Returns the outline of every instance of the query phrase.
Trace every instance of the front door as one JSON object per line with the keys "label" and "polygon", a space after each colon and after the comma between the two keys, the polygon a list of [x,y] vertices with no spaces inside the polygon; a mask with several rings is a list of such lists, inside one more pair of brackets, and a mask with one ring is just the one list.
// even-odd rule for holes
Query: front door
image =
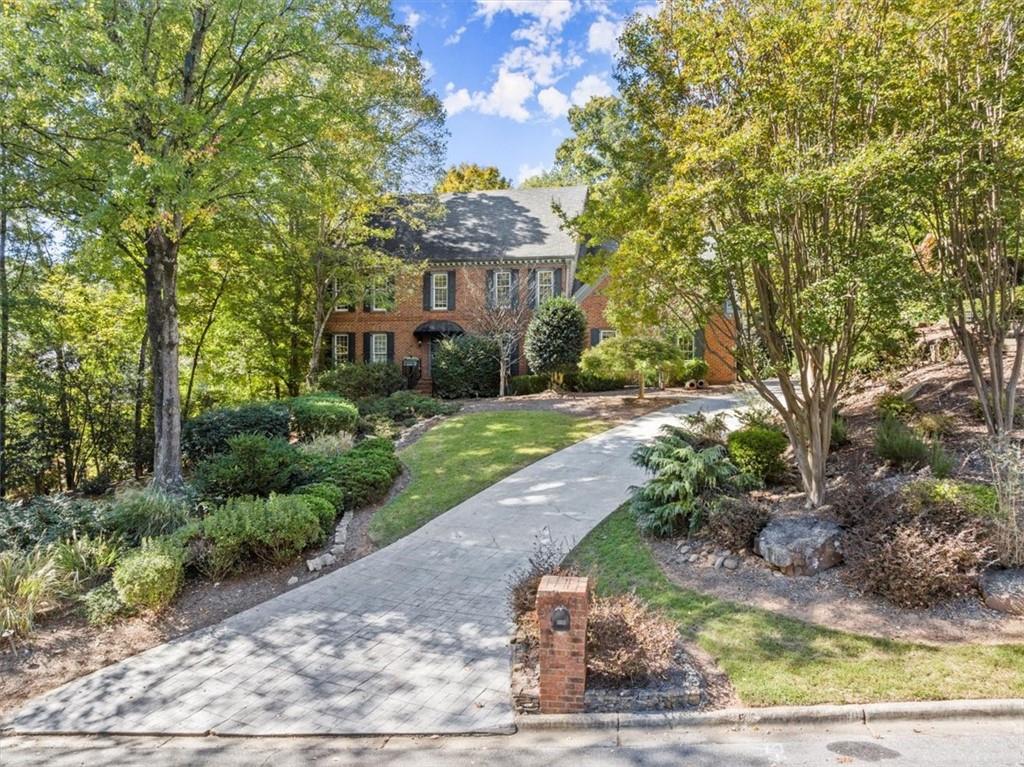
{"label": "front door", "polygon": [[441,340],[441,336],[431,336],[428,345],[426,368],[424,377],[432,380],[433,359]]}

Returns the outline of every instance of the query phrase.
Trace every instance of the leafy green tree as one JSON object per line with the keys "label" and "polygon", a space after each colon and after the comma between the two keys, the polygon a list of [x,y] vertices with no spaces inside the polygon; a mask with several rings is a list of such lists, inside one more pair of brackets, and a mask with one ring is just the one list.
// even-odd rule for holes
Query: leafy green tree
{"label": "leafy green tree", "polygon": [[439,194],[457,192],[468,192],[486,190],[507,189],[511,187],[509,180],[501,175],[499,169],[494,166],[481,166],[474,163],[462,163],[448,169],[442,178],[435,186],[435,192]]}
{"label": "leafy green tree", "polygon": [[581,368],[585,371],[598,375],[632,377],[638,384],[639,388],[638,399],[644,399],[646,379],[671,365],[683,361],[683,356],[678,346],[662,338],[651,336],[638,336],[621,334],[605,340],[584,352],[581,361]]}
{"label": "leafy green tree", "polygon": [[524,353],[532,372],[553,374],[559,376],[574,369],[579,363],[583,351],[586,326],[585,315],[577,303],[568,297],[558,296],[547,300],[539,307],[530,322],[525,336]]}

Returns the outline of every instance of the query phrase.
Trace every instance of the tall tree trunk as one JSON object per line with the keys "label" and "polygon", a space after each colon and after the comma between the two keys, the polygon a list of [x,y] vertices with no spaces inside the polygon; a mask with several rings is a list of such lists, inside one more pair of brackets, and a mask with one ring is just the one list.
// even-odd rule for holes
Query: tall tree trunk
{"label": "tall tree trunk", "polygon": [[153,460],[153,485],[176,493],[183,485],[181,450],[181,406],[178,363],[180,342],[176,286],[178,243],[170,239],[160,226],[150,228],[145,244],[146,250],[145,274],[147,326],[152,354],[153,386],[154,451]]}
{"label": "tall tree trunk", "polygon": [[59,390],[58,399],[58,414],[60,422],[60,443],[64,474],[65,490],[74,490],[76,486],[76,458],[72,441],[72,433],[70,409],[67,390],[68,390],[66,359],[64,352],[63,341],[59,339],[56,345],[56,359]]}
{"label": "tall tree trunk", "polygon": [[302,275],[297,275],[293,284],[294,291],[290,315],[289,347],[287,365],[287,379],[286,384],[290,396],[298,396],[302,379],[302,363],[301,354],[302,346],[300,334],[301,322],[301,313],[303,298],[303,292]]}
{"label": "tall tree trunk", "polygon": [[145,467],[145,462],[143,452],[143,426],[144,400],[146,376],[146,353],[149,342],[148,326],[144,331],[141,341],[136,376],[134,398],[133,443],[133,453],[134,475],[136,479],[142,479]]}
{"label": "tall tree trunk", "polygon": [[8,227],[7,210],[3,208],[0,212],[0,500],[6,496],[7,482],[6,425],[8,390],[7,386],[9,347],[9,300],[6,253],[7,249]]}

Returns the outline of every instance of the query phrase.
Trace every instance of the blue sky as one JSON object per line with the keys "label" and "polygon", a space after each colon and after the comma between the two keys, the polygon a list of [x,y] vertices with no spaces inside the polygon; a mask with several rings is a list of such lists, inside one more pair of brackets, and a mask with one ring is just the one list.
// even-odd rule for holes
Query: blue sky
{"label": "blue sky", "polygon": [[593,96],[613,93],[616,39],[624,19],[635,12],[652,13],[656,0],[392,0],[398,19],[412,28],[416,43],[420,46],[434,88],[446,105],[449,136],[447,164],[467,162],[497,166],[514,184],[551,166],[557,145],[570,133],[565,115],[570,105],[582,103]]}

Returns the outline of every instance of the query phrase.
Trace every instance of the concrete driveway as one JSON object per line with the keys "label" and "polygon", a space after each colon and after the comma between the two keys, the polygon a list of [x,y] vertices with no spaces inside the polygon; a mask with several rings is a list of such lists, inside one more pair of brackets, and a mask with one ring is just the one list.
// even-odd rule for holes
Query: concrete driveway
{"label": "concrete driveway", "polygon": [[501,733],[514,729],[509,689],[509,619],[505,596],[508,575],[525,564],[538,540],[561,542],[569,549],[627,498],[629,486],[643,481],[643,474],[628,458],[637,445],[654,438],[661,426],[687,413],[729,410],[741,405],[736,395],[710,394],[643,417],[576,444],[532,464],[464,502],[387,548],[208,628],[189,634],[79,679],[29,702],[3,725],[24,733],[300,735],[333,734]]}

